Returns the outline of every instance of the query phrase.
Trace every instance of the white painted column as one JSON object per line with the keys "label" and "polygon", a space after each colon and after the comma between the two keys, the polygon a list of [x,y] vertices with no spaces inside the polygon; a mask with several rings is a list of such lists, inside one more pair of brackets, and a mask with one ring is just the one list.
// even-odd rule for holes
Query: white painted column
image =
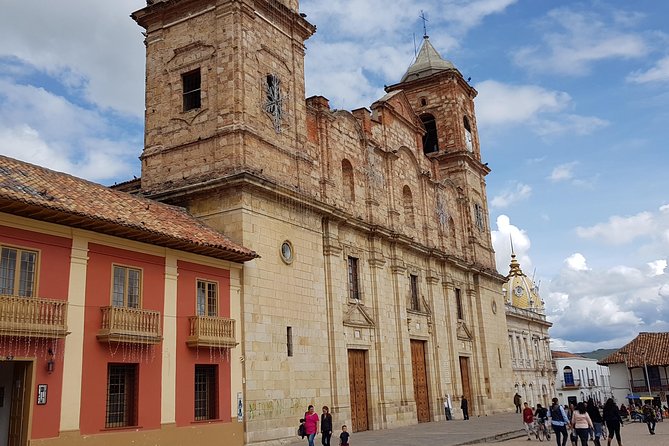
{"label": "white painted column", "polygon": [[[230,349],[230,366],[231,370],[230,379],[231,416],[234,420],[237,416],[238,404],[238,393],[241,393],[245,400],[244,383],[245,375],[244,371],[242,343],[243,341],[243,308],[241,282],[241,269],[230,268],[230,318],[235,320],[235,338],[238,343],[236,347]],[[242,401],[245,407],[246,402]]]}
{"label": "white painted column", "polygon": [[175,256],[168,253],[165,258],[165,291],[164,300],[163,323],[162,361],[161,400],[161,424],[168,424],[175,423],[176,415],[176,366],[177,360],[176,356],[177,338],[177,283],[178,279],[177,260]]}
{"label": "white painted column", "polygon": [[63,366],[63,382],[61,406],[60,431],[74,431],[79,430],[81,407],[83,355],[85,296],[88,253],[88,240],[80,236],[76,236],[76,231],[72,241],[68,295],[67,326],[70,333],[65,339]]}

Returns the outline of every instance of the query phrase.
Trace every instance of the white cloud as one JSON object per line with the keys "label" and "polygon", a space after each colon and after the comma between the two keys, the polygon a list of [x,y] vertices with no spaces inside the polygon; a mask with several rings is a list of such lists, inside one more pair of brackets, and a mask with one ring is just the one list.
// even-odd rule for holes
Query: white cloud
{"label": "white cloud", "polygon": [[648,236],[652,234],[656,231],[656,223],[652,212],[643,212],[629,217],[611,216],[607,223],[600,223],[590,227],[577,227],[576,232],[579,237],[590,239],[600,239],[609,244],[625,244],[639,237]]}
{"label": "white cloud", "polygon": [[494,249],[497,267],[498,271],[504,275],[508,274],[508,268],[511,258],[511,243],[513,243],[514,252],[524,271],[532,271],[532,262],[528,254],[531,244],[530,240],[525,231],[511,224],[509,216],[503,215],[499,215],[496,220],[497,229],[491,232],[491,236]]}
{"label": "white cloud", "polygon": [[575,253],[570,256],[564,260],[564,262],[570,270],[577,271],[589,271],[585,257],[579,253]]}
{"label": "white cloud", "polygon": [[465,30],[472,28],[480,24],[488,15],[500,13],[504,11],[510,6],[516,3],[519,0],[475,0],[467,2],[457,1],[449,1],[441,2],[442,6],[441,12],[445,15],[447,21],[458,23]]}
{"label": "white cloud", "polygon": [[551,90],[535,85],[515,85],[502,83],[494,80],[487,80],[478,83],[475,87],[479,93],[476,104],[477,110],[477,119],[480,127],[491,126],[501,126],[524,125],[540,136],[552,136],[570,133],[580,135],[590,134],[608,125],[608,121],[595,117],[565,113],[572,105],[572,97],[565,92]]}
{"label": "white cloud", "polygon": [[566,350],[575,351],[587,351],[594,348],[619,347],[630,340],[641,331],[669,331],[669,306],[666,298],[669,294],[669,282],[666,275],[658,275],[650,276],[641,272],[648,269],[648,263],[641,267],[626,265],[618,265],[605,270],[589,268],[582,254],[576,254],[567,259],[572,265],[564,269],[550,281],[544,283],[543,288],[548,319],[554,324],[550,332],[556,344],[567,346]]}
{"label": "white cloud", "polygon": [[491,199],[490,203],[493,208],[504,208],[509,206],[514,203],[528,199],[530,197],[532,190],[531,186],[521,183],[516,183],[515,187],[511,189],[506,189]]}
{"label": "white cloud", "polygon": [[127,177],[137,172],[136,157],[141,147],[141,137],[126,137],[123,129],[117,128],[98,112],[80,107],[59,96],[40,88],[16,84],[0,79],[0,146],[4,155],[97,181],[109,180],[118,177]]}
{"label": "white cloud", "polygon": [[479,93],[477,100],[477,122],[489,125],[503,125],[523,123],[535,119],[537,115],[547,112],[556,112],[565,109],[572,100],[567,93],[547,90],[535,85],[511,85],[492,80],[487,80],[475,85]]}
{"label": "white cloud", "polygon": [[539,72],[559,73],[569,75],[583,75],[589,73],[593,64],[599,61],[639,58],[645,55],[649,50],[643,37],[625,28],[633,23],[616,20],[620,15],[618,11],[606,11],[609,15],[578,11],[567,7],[551,10],[542,22],[537,24],[543,33],[540,43],[530,46],[525,46],[515,51],[514,60],[520,66]]}
{"label": "white cloud", "polygon": [[574,168],[578,165],[578,162],[571,162],[556,166],[551,173],[549,177],[550,181],[557,182],[564,181],[572,179],[574,175],[573,172]]}
{"label": "white cloud", "polygon": [[542,136],[560,135],[569,133],[579,135],[586,135],[591,134],[600,129],[606,127],[610,124],[607,120],[592,116],[584,116],[569,114],[561,116],[559,119],[546,119],[538,121],[535,127],[535,132]]}
{"label": "white cloud", "polygon": [[669,55],[657,61],[658,62],[653,67],[645,71],[640,70],[630,74],[627,79],[631,82],[638,83],[663,82],[669,82]]}
{"label": "white cloud", "polygon": [[57,79],[73,93],[78,93],[86,100],[104,109],[109,108],[122,113],[142,118],[144,107],[143,83],[144,75],[144,51],[142,29],[128,17],[128,13],[146,5],[143,0],[121,0],[110,2],[92,2],[81,0],[62,2],[45,2],[27,0],[18,2],[6,2],[0,15],[0,56],[14,57]]}
{"label": "white cloud", "polygon": [[651,277],[660,275],[664,274],[665,270],[667,267],[667,260],[665,259],[661,259],[650,262],[647,263],[647,264],[650,270],[649,274]]}
{"label": "white cloud", "polygon": [[[451,52],[458,49],[464,35],[472,28],[479,25],[488,16],[501,13],[519,0],[422,0],[417,3],[411,0],[400,0],[389,2],[382,0],[371,0],[363,2],[351,0],[337,0],[327,1],[305,0],[299,5],[311,22],[317,24],[319,32],[307,41],[306,73],[307,95],[325,95],[334,107],[350,109],[369,105],[385,93],[380,85],[396,83],[412,63],[415,55],[412,36],[423,27],[418,12],[424,10],[428,18],[427,29],[433,45],[445,59],[451,59]],[[419,37],[416,45],[421,44]]]}

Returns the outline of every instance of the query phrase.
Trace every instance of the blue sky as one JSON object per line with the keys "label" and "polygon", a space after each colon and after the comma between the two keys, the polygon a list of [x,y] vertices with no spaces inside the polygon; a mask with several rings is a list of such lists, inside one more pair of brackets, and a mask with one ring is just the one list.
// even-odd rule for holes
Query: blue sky
{"label": "blue sky", "polygon": [[[396,83],[414,58],[414,40],[420,45],[423,29],[419,14],[424,10],[431,42],[444,58],[451,60],[479,92],[476,102],[482,157],[493,170],[487,179],[491,224],[500,273],[508,273],[510,235],[525,272],[538,280],[552,327],[553,348],[574,351],[621,346],[641,331],[669,331],[669,275],[667,264],[669,249],[669,151],[669,2],[654,0],[555,1],[551,0],[302,0],[300,8],[319,31],[307,43],[306,70],[307,94],[329,97],[332,108],[352,109],[369,105],[383,95],[383,85]],[[0,23],[0,153],[107,184],[141,175],[138,158],[143,144],[144,58],[141,30],[128,16],[145,5],[144,0],[42,2],[4,2]]]}

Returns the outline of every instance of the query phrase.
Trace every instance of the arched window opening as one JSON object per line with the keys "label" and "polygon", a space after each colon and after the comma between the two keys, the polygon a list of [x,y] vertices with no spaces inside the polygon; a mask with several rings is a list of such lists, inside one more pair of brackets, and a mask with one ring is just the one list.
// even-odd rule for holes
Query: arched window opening
{"label": "arched window opening", "polygon": [[473,140],[471,128],[469,121],[469,120],[466,115],[463,117],[463,121],[465,132],[465,144],[468,151],[473,151]]}
{"label": "arched window opening", "polygon": [[567,386],[574,386],[574,379],[573,370],[569,367],[565,367],[563,371],[564,379],[564,385]]}
{"label": "arched window opening", "polygon": [[430,114],[424,114],[420,118],[425,128],[426,132],[423,137],[423,149],[425,154],[433,153],[438,151],[438,139],[436,123],[434,116]]}
{"label": "arched window opening", "polygon": [[406,184],[403,189],[403,204],[406,224],[411,227],[415,227],[415,222],[413,204],[412,194],[410,189]]}
{"label": "arched window opening", "polygon": [[342,162],[342,182],[344,197],[351,203],[355,201],[355,188],[354,179],[353,168],[351,164],[348,160],[344,159]]}

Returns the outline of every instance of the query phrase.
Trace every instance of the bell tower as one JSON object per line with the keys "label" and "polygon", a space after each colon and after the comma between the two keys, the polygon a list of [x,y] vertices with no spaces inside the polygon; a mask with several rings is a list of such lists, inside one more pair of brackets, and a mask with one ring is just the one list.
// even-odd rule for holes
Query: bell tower
{"label": "bell tower", "polygon": [[480,146],[476,124],[474,102],[477,92],[464,78],[458,69],[450,61],[443,59],[433,46],[426,34],[420,50],[414,62],[408,69],[399,83],[386,87],[387,92],[402,90],[422,122],[425,130],[422,141],[424,154],[437,164],[438,181],[448,180],[455,183],[462,191],[467,208],[462,209],[469,238],[470,254],[479,264],[495,269],[490,230],[486,192],[485,177],[491,170],[481,162]]}
{"label": "bell tower", "polygon": [[133,13],[132,18],[145,29],[146,76],[145,142],[142,157],[142,189],[150,194],[211,180],[235,172],[261,172],[268,156],[282,167],[275,172],[294,172],[301,168],[299,158],[306,140],[306,113],[304,79],[304,43],[316,30],[298,11],[298,0],[147,0],[147,6]]}

